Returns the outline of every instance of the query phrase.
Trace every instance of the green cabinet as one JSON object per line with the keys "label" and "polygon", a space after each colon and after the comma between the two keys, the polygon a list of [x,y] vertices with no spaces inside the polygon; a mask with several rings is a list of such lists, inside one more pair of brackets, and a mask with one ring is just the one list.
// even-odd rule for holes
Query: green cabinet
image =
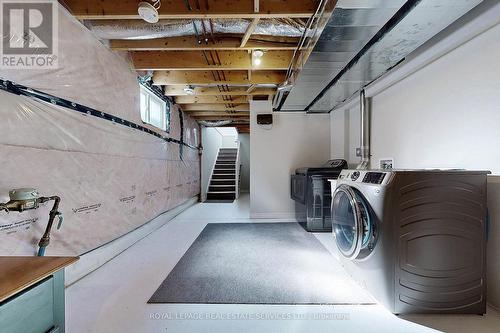
{"label": "green cabinet", "polygon": [[64,268],[19,292],[0,303],[0,327],[2,333],[56,333],[64,333]]}

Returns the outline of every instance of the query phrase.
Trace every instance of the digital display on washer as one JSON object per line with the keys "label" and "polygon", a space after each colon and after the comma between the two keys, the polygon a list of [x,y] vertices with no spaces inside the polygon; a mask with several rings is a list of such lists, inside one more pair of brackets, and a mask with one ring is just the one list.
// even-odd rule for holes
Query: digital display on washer
{"label": "digital display on washer", "polygon": [[385,173],[379,172],[367,172],[364,177],[363,180],[364,183],[379,184],[381,184],[385,176]]}

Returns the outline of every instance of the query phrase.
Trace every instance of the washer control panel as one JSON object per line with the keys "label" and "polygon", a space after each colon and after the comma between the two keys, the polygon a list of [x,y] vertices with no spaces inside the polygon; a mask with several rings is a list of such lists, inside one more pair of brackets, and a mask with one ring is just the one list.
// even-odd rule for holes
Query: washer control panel
{"label": "washer control panel", "polygon": [[384,185],[388,183],[392,177],[391,177],[391,172],[382,171],[374,170],[342,170],[338,178],[340,180],[345,180],[353,182],[377,185]]}
{"label": "washer control panel", "polygon": [[366,172],[363,178],[363,183],[378,184],[382,184],[386,174],[383,172]]}

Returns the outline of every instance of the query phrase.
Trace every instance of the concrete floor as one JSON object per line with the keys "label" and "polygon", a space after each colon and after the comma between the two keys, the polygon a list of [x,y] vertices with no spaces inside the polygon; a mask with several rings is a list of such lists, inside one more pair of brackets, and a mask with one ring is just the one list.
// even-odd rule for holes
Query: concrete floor
{"label": "concrete floor", "polygon": [[[380,305],[347,305],[337,306],[315,305],[242,305],[182,304],[146,304],[147,301],[203,229],[207,223],[238,222],[254,223],[277,222],[276,220],[249,220],[249,195],[245,195],[233,203],[204,203],[193,206],[100,268],[69,287],[66,293],[66,332],[77,333],[89,332],[96,333],[120,332],[124,333],[175,332],[240,332],[371,332],[437,332],[429,327],[446,332],[500,332],[500,314],[491,308],[486,316],[468,315],[417,315],[401,317],[394,316]],[[335,244],[328,234],[317,234],[318,239],[331,250]]]}

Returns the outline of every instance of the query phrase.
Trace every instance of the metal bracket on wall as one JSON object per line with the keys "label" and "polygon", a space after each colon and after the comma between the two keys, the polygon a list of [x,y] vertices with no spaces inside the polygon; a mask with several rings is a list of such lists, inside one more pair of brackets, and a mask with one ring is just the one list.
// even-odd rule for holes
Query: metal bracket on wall
{"label": "metal bracket on wall", "polygon": [[181,136],[180,140],[168,137],[150,129],[138,124],[104,112],[61,98],[21,85],[12,82],[4,79],[0,79],[0,89],[13,94],[31,97],[36,99],[69,109],[84,114],[100,118],[111,122],[120,125],[139,130],[164,140],[169,143],[173,143],[188,147],[197,150],[200,148],[184,143]]}

